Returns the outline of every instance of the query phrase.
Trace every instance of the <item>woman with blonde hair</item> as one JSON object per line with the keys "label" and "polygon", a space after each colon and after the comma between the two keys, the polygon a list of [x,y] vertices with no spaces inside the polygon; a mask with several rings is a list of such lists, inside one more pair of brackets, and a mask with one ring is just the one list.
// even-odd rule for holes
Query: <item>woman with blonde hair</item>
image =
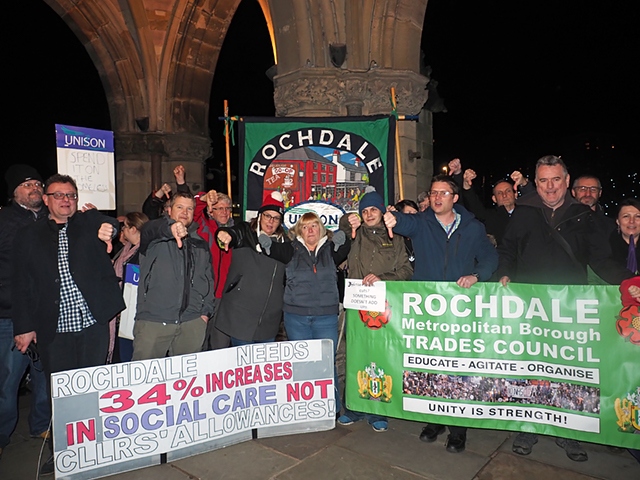
{"label": "woman with blonde hair", "polygon": [[[265,252],[270,256],[286,264],[286,280],[283,309],[285,329],[290,340],[331,339],[333,343],[335,362],[335,351],[338,341],[338,324],[339,302],[337,279],[337,266],[346,259],[351,245],[342,231],[331,232],[327,230],[316,213],[308,212],[302,215],[291,231],[292,243],[274,243],[265,235],[260,235],[259,240]],[[340,412],[337,375],[337,371],[334,380],[336,412]]]}

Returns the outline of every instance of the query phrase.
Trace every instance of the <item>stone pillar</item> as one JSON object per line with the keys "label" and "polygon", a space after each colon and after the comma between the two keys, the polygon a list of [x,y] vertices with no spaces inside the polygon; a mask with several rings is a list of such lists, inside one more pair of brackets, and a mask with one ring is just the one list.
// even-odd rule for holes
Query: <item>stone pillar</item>
{"label": "stone pillar", "polygon": [[[433,153],[432,140],[432,114],[423,108],[428,96],[426,88],[429,79],[412,71],[372,67],[365,71],[353,71],[337,68],[302,67],[294,71],[274,77],[275,92],[274,97],[277,116],[294,117],[328,117],[390,114],[392,110],[390,89],[395,86],[398,115],[419,115],[419,121],[402,120],[398,122],[400,141],[400,155],[402,160],[404,193],[405,198],[416,200],[418,193],[426,188],[431,177]],[[396,195],[399,195],[398,180],[396,175]],[[395,202],[400,198],[394,198],[389,200]]]}
{"label": "stone pillar", "polygon": [[[116,177],[118,188],[117,195],[118,215],[133,211],[141,211],[142,205],[147,196],[162,184],[167,182],[175,190],[175,180],[173,174],[174,167],[181,164],[186,168],[186,181],[193,193],[196,193],[204,188],[204,162],[211,154],[211,142],[209,138],[186,133],[172,134],[149,132],[115,134]],[[152,173],[154,161],[160,168],[155,180]]]}

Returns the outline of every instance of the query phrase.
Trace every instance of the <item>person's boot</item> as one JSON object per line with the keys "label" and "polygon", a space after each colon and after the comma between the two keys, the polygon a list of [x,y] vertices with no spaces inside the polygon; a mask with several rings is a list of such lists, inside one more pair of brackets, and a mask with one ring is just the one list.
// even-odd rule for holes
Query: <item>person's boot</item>
{"label": "person's boot", "polygon": [[53,440],[50,435],[46,440],[48,448],[45,452],[48,450],[49,455],[47,460],[41,465],[39,472],[39,477],[49,476],[53,474],[55,470],[53,448]]}

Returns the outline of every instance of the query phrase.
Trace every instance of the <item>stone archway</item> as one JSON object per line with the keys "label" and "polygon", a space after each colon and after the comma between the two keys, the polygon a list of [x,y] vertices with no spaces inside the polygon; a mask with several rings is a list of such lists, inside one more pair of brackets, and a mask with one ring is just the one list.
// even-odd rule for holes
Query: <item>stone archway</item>
{"label": "stone archway", "polygon": [[[60,15],[84,45],[95,64],[105,89],[115,135],[118,164],[118,205],[120,211],[137,209],[153,185],[170,180],[173,166],[179,163],[186,165],[188,177],[201,185],[203,176],[202,163],[211,150],[208,134],[209,100],[215,66],[226,32],[241,0],[43,0]],[[364,0],[360,2],[337,2],[330,0],[259,0],[271,31],[277,65],[274,100],[278,116],[332,116],[389,113],[389,87],[395,87],[398,93],[398,113],[419,115],[427,98],[426,85],[429,80],[419,74],[419,48],[427,0]],[[430,128],[406,122],[401,125],[401,152],[411,150],[424,152],[423,158],[430,156]],[[406,168],[405,190],[413,197],[426,181],[425,173],[403,157]],[[344,44],[346,49],[345,62],[336,68],[331,62],[329,44]]]}

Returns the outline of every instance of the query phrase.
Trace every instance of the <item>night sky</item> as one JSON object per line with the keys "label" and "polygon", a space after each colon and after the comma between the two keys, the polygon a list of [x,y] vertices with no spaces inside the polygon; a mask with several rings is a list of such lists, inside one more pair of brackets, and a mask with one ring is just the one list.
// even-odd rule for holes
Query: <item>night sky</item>
{"label": "night sky", "polygon": [[[563,155],[573,176],[590,172],[600,176],[605,189],[603,197],[609,204],[625,196],[637,196],[640,147],[638,141],[640,102],[637,71],[639,39],[632,2],[578,1],[569,0],[537,2],[429,0],[421,45],[448,112],[434,114],[434,168],[439,169],[451,158],[460,157],[464,167],[473,168],[490,183],[518,168],[531,175],[536,159],[545,154]],[[110,129],[109,113],[99,78],[85,50],[62,20],[41,0],[11,2],[2,20],[5,72],[5,131],[5,155],[0,172],[12,163],[30,163],[37,166],[45,177],[56,171],[54,123]],[[219,59],[212,87],[210,127],[215,159],[208,163],[214,174],[213,187],[217,186],[218,168],[224,160],[223,124],[216,119],[222,114],[222,101],[228,98],[232,115],[273,116],[273,86],[264,73],[273,63],[267,29],[256,0],[244,0],[235,15]],[[0,198],[6,199],[5,181],[1,181]]]}

